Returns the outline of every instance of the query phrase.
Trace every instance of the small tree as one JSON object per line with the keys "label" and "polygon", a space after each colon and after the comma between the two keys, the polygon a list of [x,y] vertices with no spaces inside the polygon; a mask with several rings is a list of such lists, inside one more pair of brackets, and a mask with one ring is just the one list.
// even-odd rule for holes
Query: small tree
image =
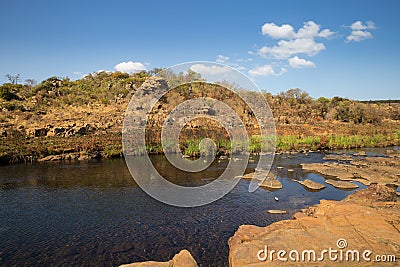
{"label": "small tree", "polygon": [[16,84],[21,81],[20,78],[20,74],[14,75],[8,74],[4,76],[9,80],[11,84]]}
{"label": "small tree", "polygon": [[26,84],[29,88],[30,92],[32,92],[32,87],[34,87],[37,83],[38,82],[34,79],[26,79],[25,82]]}

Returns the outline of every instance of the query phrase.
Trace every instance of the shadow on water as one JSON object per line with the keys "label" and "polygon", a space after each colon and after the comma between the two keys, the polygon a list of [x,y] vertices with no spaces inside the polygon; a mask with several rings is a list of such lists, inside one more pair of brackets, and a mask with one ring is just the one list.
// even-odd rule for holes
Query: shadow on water
{"label": "shadow on water", "polygon": [[[188,249],[192,254],[200,266],[228,266],[228,240],[242,223],[264,226],[283,219],[288,219],[298,210],[317,203],[322,199],[340,200],[353,192],[339,190],[329,185],[323,190],[316,192],[309,192],[295,180],[309,179],[324,184],[324,178],[316,174],[305,172],[301,169],[300,162],[323,162],[324,153],[311,153],[307,156],[300,154],[289,156],[285,154],[277,155],[272,170],[283,184],[283,189],[272,192],[260,188],[253,193],[248,192],[249,181],[243,180],[226,196],[212,204],[195,208],[179,208],[166,205],[155,200],[144,193],[135,183],[122,159],[66,163],[48,163],[24,165],[0,166],[0,265],[18,265],[51,266],[55,265],[114,266],[124,263],[149,260],[166,261],[182,249]],[[184,174],[170,165],[163,156],[154,156],[151,160],[159,172],[175,183],[194,186],[206,183],[219,176],[226,166],[227,161],[215,161],[208,170],[198,174]],[[267,209],[279,209],[288,210],[287,215],[267,214]],[[250,163],[246,172],[251,172],[256,167],[256,163]]]}

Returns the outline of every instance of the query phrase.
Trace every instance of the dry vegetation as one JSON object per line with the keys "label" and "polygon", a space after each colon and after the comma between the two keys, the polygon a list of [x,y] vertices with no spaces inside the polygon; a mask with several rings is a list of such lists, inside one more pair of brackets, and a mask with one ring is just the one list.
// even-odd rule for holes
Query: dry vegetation
{"label": "dry vegetation", "polygon": [[[28,161],[56,155],[73,154],[72,158],[99,157],[112,157],[121,155],[121,131],[124,114],[131,96],[142,83],[158,69],[153,71],[128,74],[117,72],[112,73],[102,72],[88,75],[76,81],[65,78],[52,77],[36,85],[30,80],[25,84],[6,83],[0,86],[0,159],[1,163]],[[400,101],[362,102],[335,97],[331,99],[325,98],[313,99],[304,91],[297,89],[291,89],[278,95],[264,94],[273,112],[277,131],[277,150],[308,150],[397,145],[400,145]],[[160,126],[165,118],[165,114],[175,106],[186,99],[203,96],[219,99],[231,106],[240,115],[252,137],[250,147],[253,152],[259,152],[260,139],[254,117],[245,104],[228,90],[222,87],[215,89],[203,84],[189,90],[184,86],[172,91],[161,100],[157,110],[153,110],[148,129],[152,129],[148,134],[148,150],[153,153],[160,153],[161,149],[158,140]],[[229,153],[230,144],[226,139],[226,133],[219,127],[208,120],[199,120],[185,126],[182,137],[182,149],[188,154],[196,154],[198,141],[202,137],[207,136],[217,138],[220,153]],[[177,81],[185,79],[185,75],[176,75]]]}

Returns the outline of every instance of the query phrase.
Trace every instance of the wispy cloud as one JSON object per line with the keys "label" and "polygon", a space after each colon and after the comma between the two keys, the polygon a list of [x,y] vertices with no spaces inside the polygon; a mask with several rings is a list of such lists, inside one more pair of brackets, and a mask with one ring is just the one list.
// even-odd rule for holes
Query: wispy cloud
{"label": "wispy cloud", "polygon": [[226,66],[220,66],[212,65],[210,66],[202,64],[193,64],[190,69],[195,72],[199,73],[203,75],[217,75],[227,73],[232,71],[231,68],[230,68]]}
{"label": "wispy cloud", "polygon": [[281,68],[279,73],[275,72],[275,71],[272,66],[273,65],[267,64],[265,65],[256,67],[248,71],[249,75],[254,76],[273,76],[271,75],[277,76],[281,75],[287,72],[288,71],[284,68]]}
{"label": "wispy cloud", "polygon": [[226,56],[220,55],[218,55],[216,61],[216,62],[223,63],[227,62],[230,58]]}

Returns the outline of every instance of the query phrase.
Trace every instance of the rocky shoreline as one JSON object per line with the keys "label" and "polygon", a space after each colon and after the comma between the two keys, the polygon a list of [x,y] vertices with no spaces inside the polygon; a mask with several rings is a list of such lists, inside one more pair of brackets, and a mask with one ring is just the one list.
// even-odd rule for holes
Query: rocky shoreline
{"label": "rocky shoreline", "polygon": [[[341,201],[322,200],[318,204],[302,210],[294,214],[293,219],[280,221],[264,227],[243,224],[229,240],[229,266],[233,267],[250,266],[279,266],[283,264],[296,265],[312,264],[316,266],[337,266],[345,264],[347,266],[373,266],[376,255],[385,256],[391,262],[380,262],[378,266],[395,266],[400,259],[400,205],[398,201],[398,195],[393,188],[383,185],[373,184],[367,188],[356,192]],[[126,267],[166,266],[175,267],[193,267],[198,266],[191,254],[187,250],[183,250],[167,262],[142,262],[120,265]],[[361,255],[359,261],[350,257],[348,261],[338,260],[339,250],[364,252],[371,251],[369,255]],[[321,250],[330,248],[335,250],[337,258],[333,260],[327,256],[321,260]],[[311,250],[316,251],[315,260],[313,255],[301,262],[302,252]],[[277,256],[279,250],[287,252],[296,250],[299,254],[294,253],[290,257],[288,254]]]}
{"label": "rocky shoreline", "polygon": [[[396,266],[395,261],[400,261],[400,207],[396,194],[392,188],[382,185],[373,184],[366,189],[360,190],[341,201],[321,200],[320,204],[305,209],[295,214],[292,219],[277,222],[265,227],[261,227],[250,225],[242,225],[228,242],[230,247],[229,262],[231,267],[246,266],[279,266],[283,264],[311,264],[315,266],[334,266],[339,265],[352,266],[357,265],[368,266],[373,265],[372,259],[377,255],[395,255],[391,262],[381,262],[379,266]],[[360,261],[331,260],[328,256],[320,260],[322,250],[331,248],[340,252],[339,240],[346,242],[346,246],[341,249],[363,252],[369,250],[373,253],[364,259],[360,256]],[[316,252],[316,259],[307,259],[303,262],[301,253],[306,250],[312,250]],[[288,253],[281,252],[280,260],[277,255],[279,249]],[[287,254],[291,251],[298,251],[299,255],[295,253]]]}
{"label": "rocky shoreline", "polygon": [[[363,182],[368,188],[357,191],[341,201],[323,200],[318,204],[302,210],[294,214],[292,219],[276,222],[264,227],[243,224],[229,240],[229,263],[230,267],[247,266],[278,266],[282,264],[297,265],[311,264],[317,266],[355,265],[370,266],[376,264],[376,256],[384,256],[387,262],[380,262],[378,266],[395,266],[400,259],[400,205],[398,201],[399,193],[395,191],[399,184],[400,172],[400,151],[388,150],[385,156],[379,156],[369,157],[363,152],[352,155],[346,154],[337,155],[333,154],[327,156],[323,159],[334,162],[300,164],[304,169],[311,172],[317,172],[326,178],[325,182],[339,188],[354,188],[359,187],[351,181]],[[122,266],[198,266],[188,251],[182,251],[169,262],[148,262],[136,263]],[[368,256],[360,255],[358,260],[333,260],[327,256],[322,258],[321,250],[329,248],[344,253],[357,251],[361,253],[367,251]],[[275,174],[269,173],[266,181],[259,185],[271,190],[279,190],[282,185],[276,178]],[[298,181],[308,189],[318,191],[327,186],[310,180]],[[260,171],[243,175],[242,179],[251,179],[260,175]],[[280,210],[267,210],[272,214],[285,214]],[[307,259],[302,261],[302,251],[307,251]],[[289,251],[296,251],[300,254],[289,255]],[[315,258],[313,254],[308,255],[310,250],[316,251]],[[286,255],[281,254],[277,256],[278,251],[285,251]]]}

